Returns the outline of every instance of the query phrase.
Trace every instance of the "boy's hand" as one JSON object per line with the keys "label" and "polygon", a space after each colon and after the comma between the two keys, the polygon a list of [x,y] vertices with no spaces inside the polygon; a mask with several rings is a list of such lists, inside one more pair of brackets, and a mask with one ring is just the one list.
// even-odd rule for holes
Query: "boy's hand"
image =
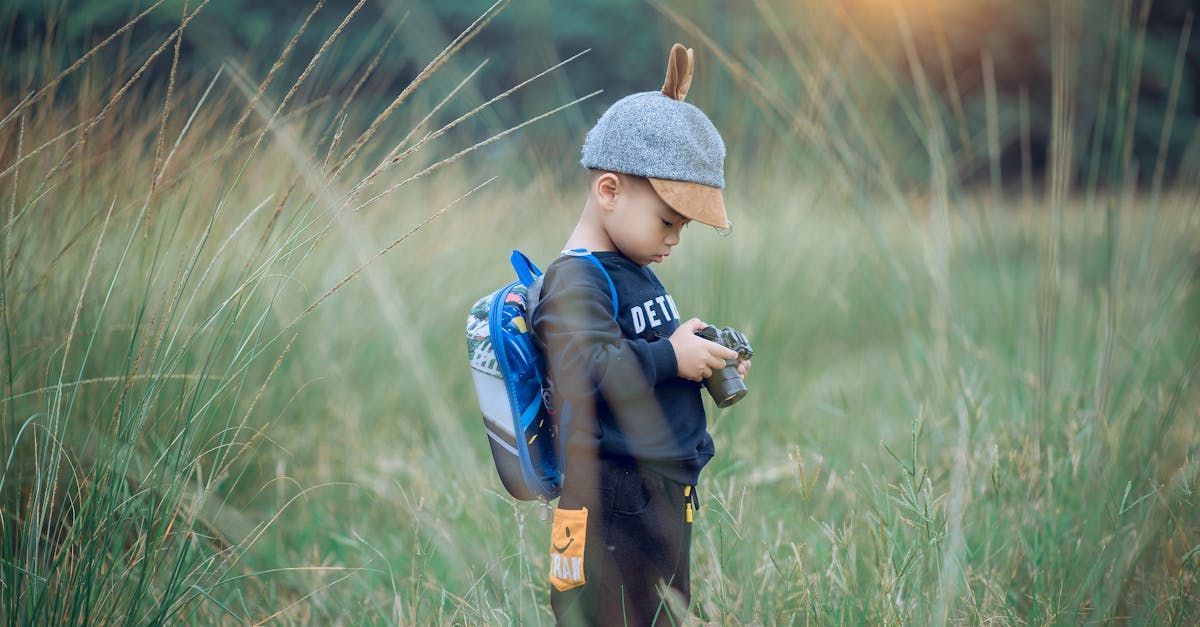
{"label": "boy's hand", "polygon": [[[669,338],[677,360],[679,377],[698,382],[711,376],[714,370],[724,367],[727,360],[734,360],[738,358],[738,352],[695,335],[694,332],[709,325],[697,318],[692,318],[681,325]],[[742,361],[739,365],[739,372],[743,363],[749,364]]]}
{"label": "boy's hand", "polygon": [[737,366],[737,370],[739,374],[743,379],[746,377],[751,366],[751,360],[743,360],[739,358]]}

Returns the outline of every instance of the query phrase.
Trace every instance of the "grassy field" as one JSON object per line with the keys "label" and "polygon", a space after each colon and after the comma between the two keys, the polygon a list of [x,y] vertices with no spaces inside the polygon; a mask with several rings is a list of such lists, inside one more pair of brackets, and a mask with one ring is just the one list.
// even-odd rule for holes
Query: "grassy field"
{"label": "grassy field", "polygon": [[[464,324],[473,301],[508,280],[507,253],[519,247],[544,266],[555,256],[583,203],[582,172],[525,171],[523,149],[505,139],[437,167],[477,141],[456,134],[420,139],[454,117],[419,126],[441,95],[415,97],[375,136],[335,115],[336,97],[311,108],[266,95],[228,68],[211,80],[125,95],[93,71],[73,99],[6,100],[0,138],[0,325],[4,471],[0,479],[0,612],[11,623],[311,622],[549,624],[547,526],[535,505],[507,499],[491,466],[465,360]],[[1195,190],[1069,192],[1060,174],[1049,172],[1045,194],[973,193],[938,182],[917,192],[796,175],[770,156],[794,151],[791,145],[766,154],[746,148],[731,150],[728,201],[736,232],[727,239],[693,225],[660,274],[684,314],[745,329],[757,350],[747,398],[728,410],[709,409],[718,455],[703,473],[693,555],[695,614],[712,624],[1195,623],[1200,621],[1200,400],[1195,379],[1200,321],[1200,204]],[[414,126],[402,162],[371,178],[373,167]],[[931,139],[926,157],[935,173],[951,161]]]}

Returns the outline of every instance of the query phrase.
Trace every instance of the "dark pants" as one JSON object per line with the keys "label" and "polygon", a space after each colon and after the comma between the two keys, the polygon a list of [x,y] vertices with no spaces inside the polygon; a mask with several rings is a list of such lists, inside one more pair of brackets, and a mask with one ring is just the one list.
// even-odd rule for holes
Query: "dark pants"
{"label": "dark pants", "polygon": [[588,509],[583,569],[585,585],[562,592],[551,586],[551,603],[558,624],[669,625],[682,623],[690,598],[690,547],[692,526],[688,518],[688,502],[695,498],[693,488],[672,481],[651,470],[600,462],[589,471],[576,468],[568,471],[557,508],[568,510]]}

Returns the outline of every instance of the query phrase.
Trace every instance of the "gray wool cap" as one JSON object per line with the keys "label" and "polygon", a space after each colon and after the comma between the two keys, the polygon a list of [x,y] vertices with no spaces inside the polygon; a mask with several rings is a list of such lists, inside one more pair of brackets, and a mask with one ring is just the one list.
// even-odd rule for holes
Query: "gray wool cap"
{"label": "gray wool cap", "polygon": [[724,188],[723,166],[726,152],[721,136],[707,116],[697,107],[681,100],[677,100],[656,91],[631,94],[619,100],[609,107],[586,136],[582,150],[581,164],[585,167],[631,174],[650,178],[690,182],[720,189]]}

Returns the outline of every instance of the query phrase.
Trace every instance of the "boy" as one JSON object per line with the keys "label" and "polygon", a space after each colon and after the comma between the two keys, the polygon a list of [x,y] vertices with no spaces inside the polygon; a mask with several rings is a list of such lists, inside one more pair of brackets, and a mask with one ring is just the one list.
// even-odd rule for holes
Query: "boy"
{"label": "boy", "polygon": [[[722,198],[724,145],[716,129],[699,109],[683,101],[691,81],[692,51],[674,44],[663,91],[632,94],[611,105],[587,136],[582,151],[589,182],[587,202],[561,256],[548,266],[531,319],[536,340],[547,358],[559,428],[564,481],[552,528],[551,557],[552,608],[559,623],[678,624],[690,601],[690,546],[693,511],[699,506],[695,485],[701,469],[715,453],[700,395],[700,382],[738,353],[693,334],[707,324],[695,318],[682,322],[674,301],[648,266],[663,262],[680,240],[681,229],[693,220],[721,229],[729,229]],[[751,363],[742,360],[737,368],[744,377]]]}

